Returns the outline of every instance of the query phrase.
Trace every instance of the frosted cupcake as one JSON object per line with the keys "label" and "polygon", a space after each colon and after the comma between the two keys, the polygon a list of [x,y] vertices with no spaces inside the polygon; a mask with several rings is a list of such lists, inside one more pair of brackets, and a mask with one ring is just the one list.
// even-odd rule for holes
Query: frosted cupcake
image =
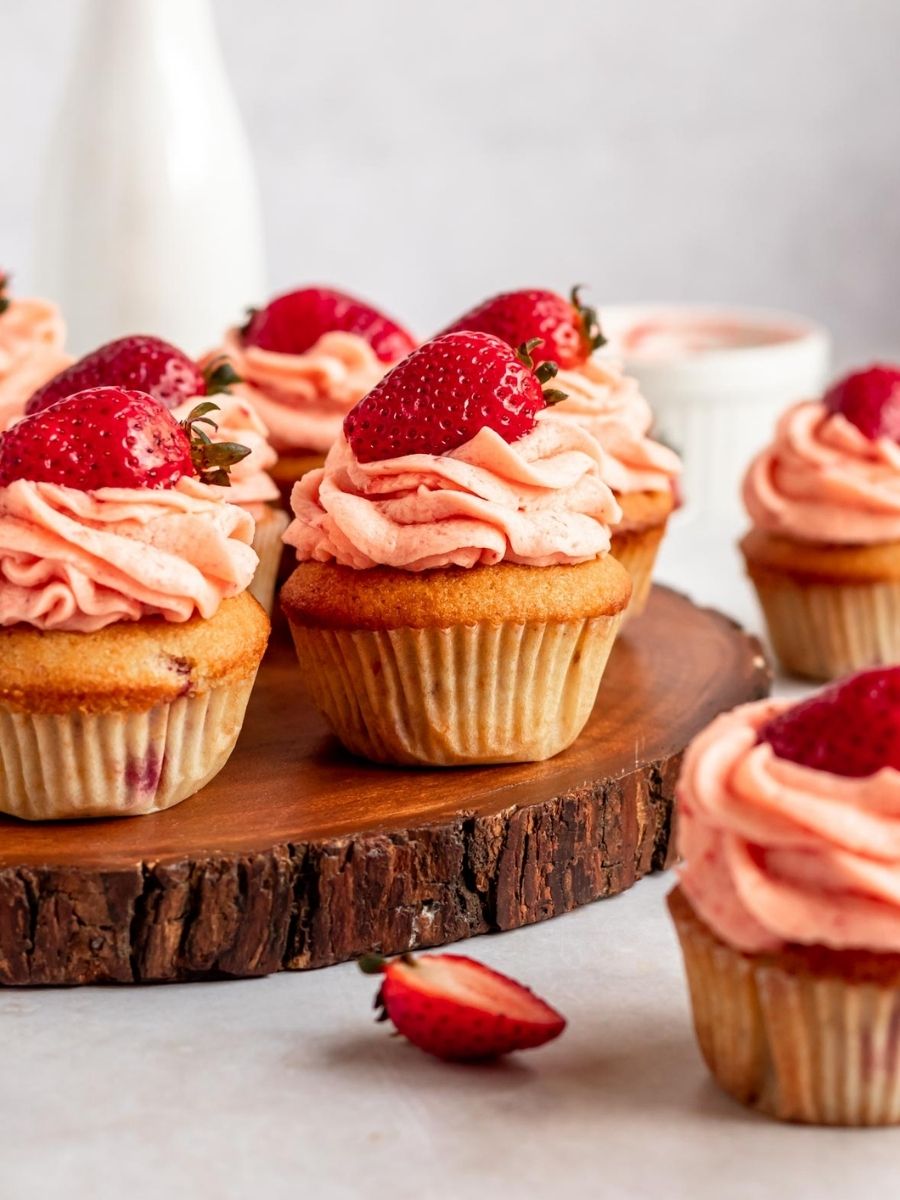
{"label": "frosted cupcake", "polygon": [[222,768],[235,744],[270,627],[264,612],[246,591],[256,567],[252,517],[202,481],[228,468],[222,456],[211,466],[203,443],[147,394],[113,387],[83,391],[19,421],[0,442],[0,812],[31,820],[142,814],[168,808],[198,790]]}
{"label": "frosted cupcake", "polygon": [[781,417],[773,442],[753,462],[744,481],[743,496],[753,527],[741,543],[749,574],[757,591],[775,651],[786,671],[811,678],[830,679],[857,668],[900,660],[900,369],[881,366],[850,375],[833,386],[822,400],[796,404]]}
{"label": "frosted cupcake", "polygon": [[[131,335],[109,342],[73,363],[34,392],[24,409],[29,414],[40,411],[59,400],[89,388],[112,386],[145,392],[174,414],[175,420],[186,421],[204,401],[209,405],[199,415],[207,419],[194,425],[195,436],[204,436],[225,449],[206,454],[224,453],[230,463],[229,471],[221,473],[222,498],[247,510],[254,519],[253,547],[260,561],[249,591],[271,612],[277,570],[281,555],[281,536],[289,520],[277,502],[280,493],[269,473],[277,457],[268,441],[266,427],[249,403],[230,391],[240,380],[222,358],[202,368],[174,345],[149,335]],[[242,445],[245,456],[235,461],[229,446]]]}
{"label": "frosted cupcake", "polygon": [[309,287],[278,296],[261,309],[251,311],[247,324],[230,329],[209,358],[216,359],[224,355],[244,382],[238,390],[250,400],[266,426],[279,458],[272,472],[287,503],[293,483],[312,467],[319,466],[341,431],[343,420],[352,407],[415,345],[411,335],[391,319],[365,303],[331,288]]}
{"label": "frosted cupcake", "polygon": [[783,1120],[846,1126],[900,1124],[900,780],[900,668],[866,671],[799,705],[768,701],[745,706],[715,720],[687,751],[678,787],[680,884],[668,900],[683,950],[697,1036],[707,1065],[719,1084],[737,1100]]}
{"label": "frosted cupcake", "polygon": [[629,615],[639,615],[647,603],[656,556],[675,502],[675,491],[682,466],[676,453],[648,437],[653,415],[635,380],[624,375],[617,363],[597,357],[595,351],[605,344],[595,310],[581,303],[577,289],[573,289],[570,301],[550,291],[526,290],[496,295],[462,316],[450,328],[480,330],[503,338],[511,347],[538,337],[544,343],[533,351],[535,362],[554,361],[559,369],[554,381],[556,413],[563,419],[579,425],[595,436],[603,448],[602,473],[622,508],[622,517],[612,534],[612,553],[630,572],[634,586]]}
{"label": "frosted cupcake", "polygon": [[10,422],[22,415],[25,403],[34,390],[73,360],[64,352],[65,326],[58,308],[51,303],[40,299],[14,297],[9,294],[9,276],[0,269],[0,430],[5,429]]}
{"label": "frosted cupcake", "polygon": [[588,433],[547,411],[539,377],[500,340],[485,334],[454,333],[425,344],[391,372],[351,413],[323,468],[309,473],[293,488],[293,520],[284,539],[297,550],[298,565],[281,594],[311,698],[325,713],[348,750],[379,762],[441,765],[542,760],[562,751],[578,736],[593,707],[602,674],[632,589],[626,571],[609,555],[610,525],[620,517],[616,501],[600,475],[601,449]]}

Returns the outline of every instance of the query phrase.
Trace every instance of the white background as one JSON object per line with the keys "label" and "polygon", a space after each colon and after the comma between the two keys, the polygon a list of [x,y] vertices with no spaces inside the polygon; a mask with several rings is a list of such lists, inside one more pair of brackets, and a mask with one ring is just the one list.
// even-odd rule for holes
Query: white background
{"label": "white background", "polygon": [[[807,311],[835,328],[840,358],[898,351],[900,300],[900,4],[895,0],[457,0],[214,0],[223,48],[256,153],[267,223],[270,276],[274,287],[318,278],[359,290],[402,316],[422,335],[490,291],[514,285],[589,281],[599,301],[666,299],[742,301]],[[0,0],[3,111],[0,162],[0,258],[27,288],[31,256],[31,216],[44,141],[68,65],[79,4],[74,0]]]}

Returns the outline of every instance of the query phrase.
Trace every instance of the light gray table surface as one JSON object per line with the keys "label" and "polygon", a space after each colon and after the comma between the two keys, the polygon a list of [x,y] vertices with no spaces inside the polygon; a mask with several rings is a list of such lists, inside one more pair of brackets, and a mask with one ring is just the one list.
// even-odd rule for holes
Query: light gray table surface
{"label": "light gray table surface", "polygon": [[[739,1200],[782,1196],[797,1200],[843,1200],[854,1195],[896,1192],[900,1132],[814,1130],[776,1125],[735,1105],[710,1083],[695,1047],[677,947],[663,901],[671,880],[660,876],[641,882],[630,892],[536,927],[468,942],[464,951],[527,982],[566,1013],[570,1026],[556,1043],[491,1067],[440,1065],[373,1023],[371,1005],[376,983],[351,965],[260,980],[160,987],[9,991],[0,993],[0,1200],[56,1196],[74,1200],[231,1197],[446,1200],[476,1195],[496,1200],[574,1196],[667,1200]],[[686,527],[672,533],[661,566],[662,578],[758,627],[758,616],[726,538],[699,536]]]}

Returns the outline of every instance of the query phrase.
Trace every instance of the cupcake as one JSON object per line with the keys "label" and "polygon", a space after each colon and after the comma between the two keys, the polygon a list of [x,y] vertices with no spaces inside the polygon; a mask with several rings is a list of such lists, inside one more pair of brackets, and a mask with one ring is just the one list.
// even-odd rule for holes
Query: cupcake
{"label": "cupcake", "polygon": [[26,401],[36,388],[73,360],[64,352],[65,326],[56,306],[41,299],[13,297],[9,295],[9,276],[0,269],[0,430],[5,429],[11,421],[21,416]]}
{"label": "cupcake", "polygon": [[753,526],[741,543],[749,576],[755,585],[775,652],[787,672],[815,679],[831,679],[861,667],[900,661],[900,368],[878,366],[850,375],[834,385],[821,400],[798,403],[779,420],[774,441],[752,463],[743,482],[743,498]]}
{"label": "cupcake", "polygon": [[284,538],[297,552],[298,565],[281,594],[310,695],[350,751],[375,761],[439,766],[541,760],[563,751],[579,734],[593,707],[603,671],[632,588],[627,572],[609,555],[610,529],[620,511],[600,472],[601,451],[591,435],[547,410],[539,376],[497,337],[463,331],[438,337],[411,354],[354,408],[324,465],[295,484],[292,499],[294,518]]}
{"label": "cupcake", "polygon": [[235,745],[270,625],[264,611],[246,591],[256,566],[251,515],[226,501],[204,479],[217,479],[230,463],[225,455],[208,456],[208,445],[145,392],[106,387],[80,392],[20,420],[0,441],[0,812],[30,820],[143,814],[166,809],[194,793],[220,771]]}
{"label": "cupcake", "polygon": [[385,315],[361,301],[331,288],[309,287],[278,296],[261,309],[252,310],[245,326],[228,330],[222,343],[209,357],[215,360],[224,355],[244,382],[237,390],[250,400],[267,427],[279,458],[272,471],[287,504],[293,483],[312,467],[321,466],[326,454],[339,435],[345,415],[415,344],[410,334]]}
{"label": "cupcake", "polygon": [[696,1033],[705,1061],[718,1083],[737,1100],[779,1119],[817,1124],[854,1126],[900,1124],[900,789],[900,668],[877,668],[852,677],[799,704],[767,701],[744,706],[714,721],[687,750],[678,787],[680,884],[668,899],[684,955]]}
{"label": "cupcake", "polygon": [[494,334],[514,347],[538,337],[543,342],[531,352],[536,363],[553,360],[559,368],[554,381],[556,413],[565,420],[581,426],[595,436],[603,448],[602,475],[619,502],[623,515],[612,536],[612,553],[630,572],[634,586],[628,615],[637,615],[646,607],[656,556],[675,502],[675,491],[682,466],[676,453],[647,437],[653,415],[635,380],[624,375],[617,363],[597,357],[594,353],[604,342],[595,311],[581,303],[577,287],[569,300],[549,291],[527,290],[496,295],[461,317],[450,329],[472,329]]}
{"label": "cupcake", "polygon": [[271,609],[281,550],[281,537],[289,519],[277,503],[279,491],[268,472],[277,458],[267,439],[267,430],[250,404],[230,391],[240,380],[223,358],[209,363],[204,371],[181,350],[157,337],[132,334],[101,346],[57,374],[31,395],[24,410],[34,414],[65,397],[90,388],[110,386],[142,391],[170,410],[177,421],[186,421],[201,403],[215,395],[216,403],[199,414],[202,420],[194,424],[195,436],[206,436],[215,443],[236,443],[244,447],[244,457],[233,462],[228,472],[221,473],[222,498],[247,510],[254,519],[253,547],[260,562],[249,590],[269,613]]}

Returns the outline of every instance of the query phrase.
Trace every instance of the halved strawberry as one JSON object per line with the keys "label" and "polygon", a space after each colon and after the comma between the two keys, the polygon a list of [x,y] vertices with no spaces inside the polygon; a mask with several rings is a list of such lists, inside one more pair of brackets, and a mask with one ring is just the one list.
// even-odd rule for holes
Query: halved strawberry
{"label": "halved strawberry", "polygon": [[840,413],[870,439],[887,437],[900,442],[900,368],[890,365],[874,365],[866,369],[852,373],[838,381],[826,392],[823,403],[830,413]]}
{"label": "halved strawberry", "polygon": [[194,475],[209,483],[228,485],[228,468],[250,451],[233,443],[211,443],[208,436],[197,428],[198,423],[215,424],[207,414],[218,406],[204,401],[180,424],[157,400],[143,392],[112,387],[100,387],[79,392],[22,419],[0,436],[0,486],[4,487],[19,479],[57,484],[87,491],[108,487],[161,489],[174,487],[182,477]]}
{"label": "halved strawberry", "polygon": [[387,363],[398,362],[414,348],[415,342],[409,333],[394,321],[368,304],[338,290],[318,286],[300,289],[278,296],[263,308],[251,310],[249,320],[242,330],[243,342],[248,345],[283,354],[302,354],[311,348],[323,334],[335,331],[353,333],[368,342],[379,359]]}
{"label": "halved strawberry", "polygon": [[190,398],[223,391],[239,378],[229,364],[215,360],[205,374],[183,351],[159,338],[146,335],[130,335],[105,344],[72,364],[52,378],[33,394],[26,405],[26,414],[38,412],[61,399],[91,388],[110,386],[139,391],[150,395],[166,408],[176,408]]}
{"label": "halved strawberry", "polygon": [[514,1051],[540,1046],[562,1034],[566,1024],[565,1018],[523,985],[468,957],[451,954],[405,956],[387,961],[375,955],[364,956],[358,964],[365,973],[385,976],[376,1000],[380,1020],[390,1019],[401,1034],[424,1051],[445,1060],[472,1061],[491,1059]]}
{"label": "halved strawberry", "polygon": [[492,334],[514,348],[532,339],[541,339],[543,344],[535,356],[535,362],[553,361],[562,369],[574,368],[583,364],[595,350],[605,343],[595,309],[581,303],[579,287],[573,287],[570,300],[549,290],[531,289],[508,292],[491,297],[465,313],[443,332],[469,330]]}
{"label": "halved strawberry", "polygon": [[866,670],[840,681],[769,720],[758,732],[758,740],[769,744],[779,758],[842,776],[859,777],[870,775],[884,767],[900,768],[900,666]]}
{"label": "halved strawberry", "polygon": [[534,371],[530,353],[537,343],[526,343],[516,354],[499,338],[483,333],[459,332],[442,335],[422,345],[394,368],[345,416],[343,430],[360,463],[417,453],[442,454],[463,444],[483,428],[491,428],[510,443],[533,429],[537,413],[562,393],[544,393],[541,385],[556,374],[555,364],[544,362]]}

